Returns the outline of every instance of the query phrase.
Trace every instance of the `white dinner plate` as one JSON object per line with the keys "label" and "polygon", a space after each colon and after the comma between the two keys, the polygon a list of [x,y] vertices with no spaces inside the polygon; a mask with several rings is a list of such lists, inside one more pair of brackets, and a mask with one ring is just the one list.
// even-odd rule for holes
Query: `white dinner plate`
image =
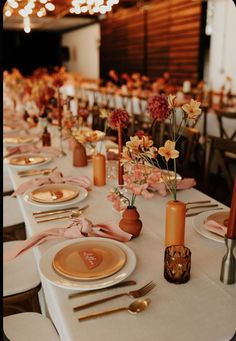
{"label": "white dinner plate", "polygon": [[224,242],[224,237],[211,232],[206,229],[203,225],[207,217],[212,214],[216,212],[214,211],[208,211],[197,215],[192,218],[192,225],[195,230],[201,235],[209,239],[222,243]]}
{"label": "white dinner plate", "polygon": [[[5,159],[5,162],[11,167],[18,169],[25,170],[30,169],[47,164],[47,163],[51,162],[52,158],[52,157],[47,154],[35,153],[22,153],[20,154],[15,154]],[[13,161],[15,160],[18,158],[20,159],[25,157],[28,158],[42,158],[45,160],[30,164],[20,164],[20,161],[18,165]],[[15,163],[13,165],[12,161],[13,162]]]}
{"label": "white dinner plate", "polygon": [[[112,239],[95,237],[91,237],[87,238],[80,238],[63,242],[55,245],[50,248],[41,258],[39,265],[39,269],[42,276],[51,283],[59,287],[68,289],[84,291],[85,290],[94,290],[109,287],[118,283],[122,281],[130,275],[134,271],[136,264],[136,257],[134,252],[125,244]],[[111,243],[118,246],[126,255],[127,259],[125,264],[120,270],[113,274],[107,277],[91,281],[81,280],[76,280],[65,277],[59,274],[54,270],[53,265],[53,261],[55,256],[60,250],[69,245],[75,243],[83,243],[88,241],[88,239],[92,241],[103,241],[111,245]]]}
{"label": "white dinner plate", "polygon": [[[36,186],[32,188],[25,192],[23,196],[24,200],[31,205],[39,207],[50,208],[58,208],[63,207],[70,206],[77,203],[82,201],[87,197],[88,193],[88,192],[85,188],[72,184],[67,183],[69,184],[60,184],[61,188],[62,187],[68,188],[66,187],[71,186],[74,188],[78,190],[79,194],[74,198],[73,199],[61,202],[53,203],[45,203],[39,202],[32,200],[31,195],[32,192],[39,188],[44,188],[44,186],[48,188],[51,186],[52,188],[56,185],[54,184],[49,185],[51,184],[44,185],[39,187],[40,186]],[[58,183],[57,186],[59,185]]]}

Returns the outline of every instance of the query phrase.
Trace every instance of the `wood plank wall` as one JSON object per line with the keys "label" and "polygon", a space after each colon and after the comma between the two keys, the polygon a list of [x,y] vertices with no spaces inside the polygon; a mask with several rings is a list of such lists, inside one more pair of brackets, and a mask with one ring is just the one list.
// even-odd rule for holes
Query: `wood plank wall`
{"label": "wood plank wall", "polygon": [[133,72],[140,72],[147,75],[153,79],[160,76],[166,71],[170,72],[172,79],[175,79],[175,84],[181,84],[185,79],[189,79],[192,83],[196,83],[198,79],[201,20],[201,1],[177,0],[157,0],[151,2],[149,5],[141,9],[135,7],[127,9],[122,9],[109,15],[101,24],[100,71],[101,69],[101,77],[106,77],[110,69],[115,68],[119,73],[126,72],[130,74]]}

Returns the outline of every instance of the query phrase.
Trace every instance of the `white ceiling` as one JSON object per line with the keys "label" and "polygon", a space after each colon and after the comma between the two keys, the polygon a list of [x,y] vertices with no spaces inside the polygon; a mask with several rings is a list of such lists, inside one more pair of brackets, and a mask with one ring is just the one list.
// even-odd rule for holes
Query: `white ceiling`
{"label": "white ceiling", "polygon": [[[54,31],[72,29],[70,28],[82,26],[89,23],[94,21],[94,17],[89,18],[77,17],[65,17],[61,18],[49,17],[40,18],[31,16],[33,17],[29,18],[31,19],[31,27],[32,29],[41,30],[47,30]],[[13,16],[9,17],[4,17],[3,24],[3,29],[10,30],[22,30],[24,26],[23,25],[23,18],[19,16]]]}

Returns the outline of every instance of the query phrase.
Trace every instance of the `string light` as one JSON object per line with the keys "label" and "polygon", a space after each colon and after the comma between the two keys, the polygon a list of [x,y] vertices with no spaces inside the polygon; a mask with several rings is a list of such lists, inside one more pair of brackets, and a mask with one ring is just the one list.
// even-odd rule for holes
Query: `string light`
{"label": "string light", "polygon": [[[27,0],[21,3],[22,0],[7,0],[7,1],[4,7],[4,16],[9,17],[13,15],[17,11],[19,15],[23,18],[24,26],[24,31],[27,33],[31,32],[30,15],[36,15],[40,18],[47,15],[47,11],[50,12],[54,11],[56,8],[54,3],[50,0]],[[69,4],[68,5],[68,12],[75,14],[87,13],[91,15],[96,14],[105,14],[112,10],[112,6],[119,3],[119,0],[70,0],[72,1],[66,0]]]}

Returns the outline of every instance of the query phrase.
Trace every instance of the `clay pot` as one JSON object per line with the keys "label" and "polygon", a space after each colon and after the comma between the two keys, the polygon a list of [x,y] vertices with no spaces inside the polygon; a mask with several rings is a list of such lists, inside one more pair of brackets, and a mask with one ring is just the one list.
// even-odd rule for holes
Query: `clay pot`
{"label": "clay pot", "polygon": [[73,166],[76,167],[82,167],[87,166],[87,157],[85,148],[82,143],[78,142],[79,141],[74,140],[73,153]]}
{"label": "clay pot", "polygon": [[129,233],[133,235],[133,237],[137,237],[140,233],[142,228],[142,223],[140,219],[139,218],[140,216],[138,212],[137,211],[136,207],[130,207],[128,206],[123,213],[122,218],[119,223],[120,228],[124,231]]}
{"label": "clay pot", "polygon": [[166,209],[166,214],[165,235],[165,246],[176,245],[184,245],[185,233],[185,226],[186,206],[183,202],[176,200],[173,201],[169,201],[167,204]]}

